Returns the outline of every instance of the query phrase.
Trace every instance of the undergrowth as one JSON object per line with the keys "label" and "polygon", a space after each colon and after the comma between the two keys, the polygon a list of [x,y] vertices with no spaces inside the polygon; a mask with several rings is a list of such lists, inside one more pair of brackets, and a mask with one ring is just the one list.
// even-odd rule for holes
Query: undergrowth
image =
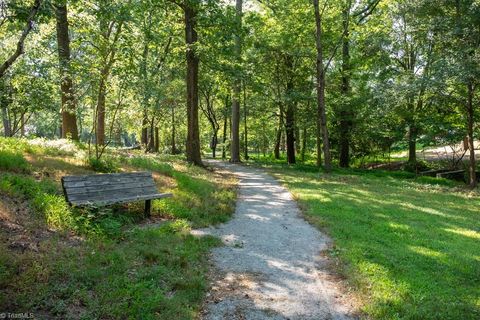
{"label": "undergrowth", "polygon": [[[29,250],[19,251],[10,248],[10,236],[0,227],[0,311],[15,312],[31,312],[37,318],[126,319],[196,319],[206,289],[207,251],[219,244],[219,240],[209,237],[196,238],[189,234],[191,226],[203,226],[226,221],[234,210],[235,190],[233,180],[203,169],[188,165],[177,157],[154,157],[135,153],[126,155],[109,149],[100,163],[85,163],[85,147],[66,140],[53,141],[0,138],[0,192],[18,203],[28,203],[28,220],[37,221],[31,234],[43,234],[41,228],[48,229],[47,236],[39,240],[38,252]],[[136,225],[143,220],[143,202],[97,208],[77,208],[68,206],[62,194],[59,179],[62,175],[133,170],[152,170],[160,192],[173,192],[174,198],[153,201],[153,220],[160,216],[169,220],[155,224]]]}

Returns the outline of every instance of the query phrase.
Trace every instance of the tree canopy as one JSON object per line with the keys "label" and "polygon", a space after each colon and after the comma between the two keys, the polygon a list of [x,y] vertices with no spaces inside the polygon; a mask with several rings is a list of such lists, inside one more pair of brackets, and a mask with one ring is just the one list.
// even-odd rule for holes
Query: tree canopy
{"label": "tree canopy", "polygon": [[347,167],[367,156],[404,148],[408,150],[408,163],[413,168],[418,168],[417,145],[444,145],[464,142],[468,146],[470,185],[476,184],[474,142],[478,136],[480,16],[480,3],[475,0],[400,0],[344,0],[340,1],[318,0],[238,0],[234,1],[166,0],[91,1],[75,0],[7,0],[0,3],[0,102],[4,136],[62,137],[88,142],[95,157],[100,158],[105,148],[112,146],[141,147],[147,152],[186,153],[189,161],[202,166],[201,156],[222,150],[222,156],[236,162],[254,156],[272,156],[279,159],[284,151],[289,164],[310,160],[328,169],[332,165]]}

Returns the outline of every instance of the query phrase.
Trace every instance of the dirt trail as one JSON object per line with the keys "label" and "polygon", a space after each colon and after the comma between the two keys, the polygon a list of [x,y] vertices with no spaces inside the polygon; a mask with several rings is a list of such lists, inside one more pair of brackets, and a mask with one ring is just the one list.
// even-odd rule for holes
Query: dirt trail
{"label": "dirt trail", "polygon": [[259,170],[242,166],[216,162],[211,163],[235,174],[239,180],[239,193],[235,215],[229,222],[218,227],[194,231],[198,234],[210,234],[221,238],[226,245],[214,250],[212,254],[214,284],[208,295],[203,314],[205,319],[352,319],[353,304],[341,291],[339,283],[328,271],[328,260],[320,254],[328,245],[329,239],[301,218],[299,210],[290,193],[273,178]]}

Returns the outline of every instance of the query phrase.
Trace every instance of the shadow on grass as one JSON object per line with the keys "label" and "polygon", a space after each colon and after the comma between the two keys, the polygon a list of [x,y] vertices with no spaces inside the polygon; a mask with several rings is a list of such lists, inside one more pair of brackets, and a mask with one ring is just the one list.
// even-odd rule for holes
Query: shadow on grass
{"label": "shadow on grass", "polygon": [[383,176],[377,177],[362,177],[354,172],[351,176],[298,174],[297,170],[282,170],[278,175],[298,197],[308,216],[320,226],[326,228],[336,242],[336,253],[346,262],[345,275],[368,297],[365,311],[376,318],[386,319],[401,318],[430,319],[478,319],[480,315],[480,216],[478,210],[480,203],[478,198],[470,199],[460,194],[415,189],[410,187],[407,182],[387,179]]}

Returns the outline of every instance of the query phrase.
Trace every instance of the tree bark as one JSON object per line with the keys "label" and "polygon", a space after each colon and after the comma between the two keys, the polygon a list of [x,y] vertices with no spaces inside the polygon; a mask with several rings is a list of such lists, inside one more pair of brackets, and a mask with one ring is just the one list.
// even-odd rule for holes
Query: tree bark
{"label": "tree bark", "polygon": [[25,124],[26,126],[25,119],[25,114],[23,114],[21,115],[20,124],[20,133],[21,137],[25,137]]}
{"label": "tree bark", "polygon": [[246,87],[244,82],[243,90],[244,96],[243,94],[244,116],[244,156],[245,160],[248,160],[249,159],[248,148],[248,128],[247,124],[248,114],[248,110],[246,100],[247,100],[246,91]]}
{"label": "tree bark", "polygon": [[218,140],[218,130],[214,130],[211,142],[212,157],[215,158],[216,158],[216,151]]}
{"label": "tree bark", "polygon": [[186,52],[187,70],[187,76],[186,80],[187,84],[187,130],[186,151],[187,161],[198,166],[203,166],[201,158],[199,133],[198,112],[198,81],[199,59],[196,53],[196,46],[198,38],[196,28],[196,17],[197,13],[195,8],[185,3],[184,9],[185,19],[185,33],[187,48]]}
{"label": "tree bark", "polygon": [[141,143],[146,149],[148,144],[148,125],[149,127],[148,115],[150,96],[149,91],[150,93],[148,82],[148,72],[147,68],[149,52],[149,47],[151,20],[151,14],[149,11],[148,21],[148,25],[144,25],[144,37],[145,37],[143,46],[142,59],[140,66],[140,76],[142,80],[143,100],[143,108],[141,138]]}
{"label": "tree bark", "polygon": [[342,9],[343,25],[342,50],[342,82],[341,91],[345,101],[340,112],[339,135],[339,147],[340,151],[339,160],[339,166],[344,168],[349,167],[350,157],[350,145],[352,121],[353,116],[349,100],[350,94],[350,74],[351,70],[350,63],[350,50],[349,29],[350,13],[351,1],[347,1],[346,6]]}
{"label": "tree bark", "polygon": [[2,105],[2,118],[4,130],[4,136],[7,137],[11,137],[12,135],[12,133],[10,121],[8,113],[8,109],[6,105]]}
{"label": "tree bark", "polygon": [[171,121],[172,125],[171,138],[171,154],[174,155],[177,153],[176,142],[176,134],[175,115],[175,108],[173,104],[172,103]]}
{"label": "tree bark", "polygon": [[223,138],[222,155],[222,159],[226,160],[226,150],[227,134],[228,128],[227,130],[228,122],[228,114],[227,110],[229,109],[229,98],[227,95],[225,102],[225,110],[226,110],[224,115],[223,134]]}
{"label": "tree bark", "polygon": [[279,121],[278,128],[276,134],[276,140],[274,150],[274,158],[278,160],[279,158],[280,160],[280,151],[282,139],[283,123],[283,106],[280,102],[279,109],[279,113],[280,111],[279,117]]}
{"label": "tree bark", "polygon": [[96,135],[96,144],[100,146],[105,144],[105,118],[106,86],[105,81],[106,75],[101,74],[101,77],[98,90],[97,102]]}
{"label": "tree bark", "polygon": [[61,95],[62,131],[62,138],[70,138],[78,141],[79,137],[78,132],[76,114],[76,100],[71,73],[70,62],[70,42],[69,33],[68,12],[66,4],[56,6],[56,23],[57,41],[59,62]]}
{"label": "tree bark", "polygon": [[302,163],[303,162],[305,161],[305,157],[307,144],[307,129],[306,124],[303,129],[302,138],[301,158]]}
{"label": "tree bark", "polygon": [[154,132],[155,132],[154,139],[154,152],[158,153],[159,151],[160,144],[159,137],[159,128],[157,127],[155,127]]}
{"label": "tree bark", "polygon": [[223,135],[223,140],[222,155],[222,159],[226,160],[226,146],[225,146],[227,139],[227,127],[228,123],[227,120],[227,116],[224,117]]}
{"label": "tree bark", "polygon": [[[317,98],[318,126],[321,132],[323,143],[324,167],[326,172],[331,172],[331,159],[329,139],[325,106],[325,72],[323,62],[322,23],[322,19],[319,8],[319,0],[313,0],[314,6],[316,26],[316,38],[317,60]],[[317,136],[317,149],[321,142],[319,140],[320,136]],[[319,164],[318,156],[320,152],[317,150],[317,164]]]}
{"label": "tree bark", "polygon": [[142,144],[145,148],[147,146],[148,142],[148,117],[146,108],[144,107],[142,118],[141,140],[141,146]]}
{"label": "tree bark", "polygon": [[300,128],[296,123],[295,126],[295,150],[296,154],[300,154],[301,152],[301,145],[300,140],[301,142],[301,135]]}
{"label": "tree bark", "polygon": [[417,129],[415,125],[414,120],[411,120],[408,126],[408,150],[409,148],[408,157],[408,162],[413,165],[417,164],[416,163],[416,151],[417,133]]}
{"label": "tree bark", "polygon": [[476,164],[474,144],[474,110],[473,103],[474,91],[474,87],[473,80],[470,80],[468,84],[468,88],[467,111],[467,132],[468,136],[469,158],[469,186],[474,189],[477,185],[476,170]]}
{"label": "tree bark", "polygon": [[[240,105],[241,83],[241,77],[237,75],[236,80],[235,78],[233,88],[232,111],[232,124],[231,128],[232,132],[231,143],[231,157],[230,161],[234,163],[240,162]],[[236,0],[236,21],[237,33],[235,36],[235,56],[239,65],[241,61],[241,53],[242,49],[241,38],[242,16],[242,12],[243,0]]]}
{"label": "tree bark", "polygon": [[285,117],[286,147],[287,145],[287,160],[288,164],[295,164],[296,161],[295,156],[295,121],[294,117],[295,113],[295,104],[293,100],[293,92],[294,88],[293,77],[293,60],[292,56],[288,55],[285,58],[286,67],[287,71],[287,86],[286,90],[287,96],[287,105]]}

